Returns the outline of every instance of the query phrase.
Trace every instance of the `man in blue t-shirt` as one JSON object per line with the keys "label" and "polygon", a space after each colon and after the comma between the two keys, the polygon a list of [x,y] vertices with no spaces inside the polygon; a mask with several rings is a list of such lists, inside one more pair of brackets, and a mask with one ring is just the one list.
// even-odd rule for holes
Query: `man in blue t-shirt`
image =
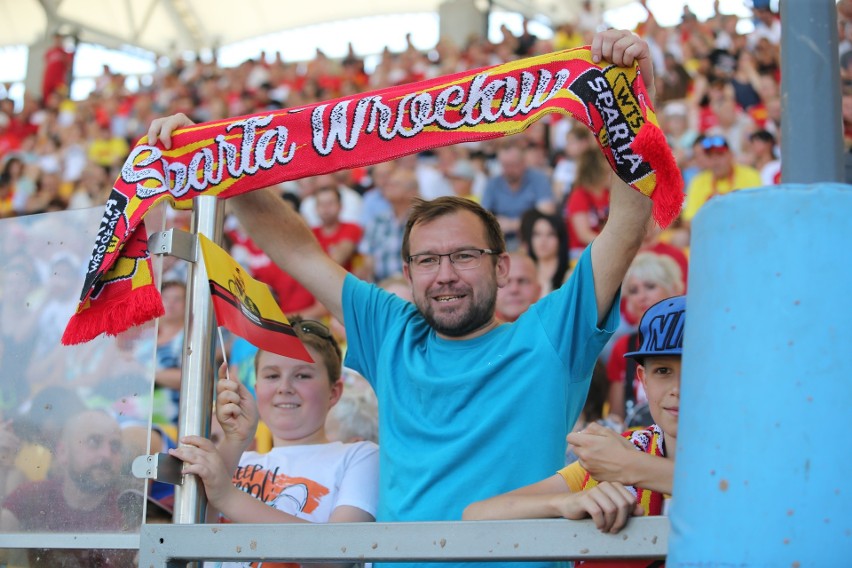
{"label": "man in blue t-shirt", "polygon": [[[380,410],[380,504],[377,521],[459,520],[465,505],[525,485],[550,475],[563,465],[565,436],[583,406],[595,359],[618,323],[618,294],[624,274],[643,239],[652,204],[649,200],[613,176],[611,211],[607,225],[581,258],[569,282],[536,303],[514,323],[501,323],[495,316],[496,291],[507,283],[510,263],[498,218],[471,200],[449,196],[414,204],[402,240],[403,270],[414,297],[414,305],[354,277],[325,254],[305,224],[270,191],[255,191],[231,199],[233,209],[256,243],[281,267],[315,295],[346,327],[348,343],[346,365],[365,374],[377,392]],[[653,71],[647,44],[629,31],[608,30],[597,35],[592,46],[592,57],[627,66],[638,61],[649,88],[653,90]],[[160,140],[169,149],[171,131],[191,123],[181,114],[152,122],[148,143]]]}
{"label": "man in blue t-shirt", "polygon": [[547,175],[542,171],[529,167],[526,162],[526,153],[517,140],[505,139],[497,154],[501,173],[488,179],[481,201],[483,207],[496,215],[504,234],[509,252],[518,250],[521,218],[526,211],[535,208],[546,214],[555,214],[556,208],[551,183]]}

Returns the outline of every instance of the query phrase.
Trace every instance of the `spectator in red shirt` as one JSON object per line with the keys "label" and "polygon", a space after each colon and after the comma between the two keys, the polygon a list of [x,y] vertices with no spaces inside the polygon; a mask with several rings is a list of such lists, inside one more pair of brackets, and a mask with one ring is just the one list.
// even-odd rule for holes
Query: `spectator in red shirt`
{"label": "spectator in red shirt", "polygon": [[70,85],[69,77],[73,63],[73,52],[67,51],[63,44],[65,37],[61,34],[55,33],[53,45],[45,52],[44,59],[44,72],[42,86],[42,99],[45,100],[55,91],[63,89],[67,92]]}
{"label": "spectator in red shirt", "polygon": [[567,225],[570,256],[572,264],[577,261],[585,248],[600,232],[607,220],[609,211],[610,193],[608,185],[611,169],[605,157],[599,148],[591,147],[579,157],[576,181],[567,199],[564,215]]}
{"label": "spectator in red shirt", "polygon": [[[254,259],[253,272],[255,278],[268,285],[273,293],[283,313],[288,316],[299,315],[307,319],[321,319],[328,316],[328,310],[304,287],[289,274],[282,270],[265,255],[261,254],[259,258]],[[292,198],[290,194],[284,192],[281,197],[292,207],[298,211],[298,201]],[[250,246],[247,250],[251,251],[258,250],[255,244],[249,240]]]}
{"label": "spectator in red shirt", "polygon": [[[357,251],[357,246],[363,234],[363,230],[359,225],[340,221],[340,215],[342,207],[341,195],[337,187],[332,183],[322,185],[315,190],[316,209],[321,225],[311,229],[322,247],[329,256],[348,271],[352,270],[352,263]],[[332,176],[328,176],[330,181]]]}

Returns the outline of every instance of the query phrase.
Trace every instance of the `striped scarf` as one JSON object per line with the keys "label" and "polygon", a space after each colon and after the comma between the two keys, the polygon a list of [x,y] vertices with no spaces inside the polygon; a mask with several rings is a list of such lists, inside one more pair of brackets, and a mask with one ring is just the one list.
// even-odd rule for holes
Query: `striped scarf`
{"label": "striped scarf", "polygon": [[[648,454],[665,458],[664,443],[664,434],[658,425],[654,424],[645,429],[624,432],[623,436],[629,439],[636,449]],[[643,508],[645,516],[660,516],[663,510],[664,495],[658,492],[630,486],[626,488],[636,496],[636,500]],[[581,485],[583,490],[596,486],[598,482],[592,478],[587,471]]]}
{"label": "striped scarf", "polygon": [[[654,424],[645,429],[625,432],[623,436],[629,439],[636,449],[645,453],[665,458],[664,443],[664,434],[658,425]],[[664,560],[631,560],[624,559],[614,560],[599,559],[601,560],[580,561],[575,564],[584,568],[664,568],[665,564]],[[642,506],[645,516],[658,516],[662,514],[665,497],[662,493],[628,485],[627,489],[636,496],[636,501]],[[584,490],[595,486],[599,483],[586,472],[581,486]]]}
{"label": "striped scarf", "polygon": [[683,199],[683,184],[679,170],[657,122],[637,65],[630,69],[592,61],[589,47],[573,49],[295,108],[272,111],[197,125],[174,132],[172,150],[148,145],[145,137],[132,148],[108,199],[88,265],[78,308],[67,326],[61,342],[67,345],[88,341],[103,333],[114,335],[163,314],[162,302],[154,283],[143,218],[152,207],[163,201],[185,208],[196,195],[212,195],[223,199],[295,179],[375,164],[440,146],[493,139],[517,133],[547,114],[555,111],[578,119],[592,131],[615,172],[631,186],[653,200],[653,217],[664,227],[678,215]]}

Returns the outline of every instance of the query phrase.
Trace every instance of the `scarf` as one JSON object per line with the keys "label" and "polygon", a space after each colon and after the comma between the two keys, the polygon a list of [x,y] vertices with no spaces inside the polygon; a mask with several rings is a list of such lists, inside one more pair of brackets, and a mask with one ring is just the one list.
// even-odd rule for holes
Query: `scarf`
{"label": "scarf", "polygon": [[[664,443],[664,434],[658,425],[654,424],[644,429],[626,432],[621,435],[629,440],[637,450],[652,455],[665,458]],[[645,516],[658,516],[662,514],[664,499],[664,495],[658,492],[637,487],[628,487],[628,490],[636,496],[636,500],[643,508]],[[587,471],[582,484],[582,489],[589,489],[598,483]]]}
{"label": "scarf", "polygon": [[[658,425],[653,424],[645,429],[624,432],[622,436],[629,439],[636,449],[645,453],[665,458],[664,443],[664,434]],[[662,568],[666,565],[664,560],[606,560],[602,559],[589,561],[579,561],[575,564],[584,568]],[[637,487],[626,487],[629,491],[635,495],[637,503],[641,504],[645,516],[658,516],[662,514],[665,497],[662,493]],[[582,485],[583,490],[588,489],[599,483],[586,472]]]}
{"label": "scarf", "polygon": [[213,195],[223,199],[290,180],[370,165],[441,146],[492,139],[518,133],[548,113],[559,112],[583,122],[594,134],[618,177],[653,200],[653,215],[658,224],[665,227],[679,214],[683,199],[683,183],[675,161],[656,119],[638,69],[593,62],[587,46],[319,103],[199,124],[174,132],[172,150],[149,145],[145,136],[133,147],[108,198],[87,269],[79,304],[61,339],[64,345],[86,342],[102,334],[113,335],[162,315],[162,302],[152,278],[152,266],[142,217],[164,199],[174,206],[186,207],[195,195]]}

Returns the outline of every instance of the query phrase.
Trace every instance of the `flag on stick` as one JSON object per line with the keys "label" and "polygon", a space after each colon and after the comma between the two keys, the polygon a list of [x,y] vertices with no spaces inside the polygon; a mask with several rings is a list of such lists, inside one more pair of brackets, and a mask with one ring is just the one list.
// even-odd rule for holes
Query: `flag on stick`
{"label": "flag on stick", "polygon": [[199,241],[207,272],[215,314],[218,324],[263,350],[279,354],[284,356],[309,362],[313,360],[291,326],[266,285],[254,279],[223,249],[203,235],[199,234]]}

